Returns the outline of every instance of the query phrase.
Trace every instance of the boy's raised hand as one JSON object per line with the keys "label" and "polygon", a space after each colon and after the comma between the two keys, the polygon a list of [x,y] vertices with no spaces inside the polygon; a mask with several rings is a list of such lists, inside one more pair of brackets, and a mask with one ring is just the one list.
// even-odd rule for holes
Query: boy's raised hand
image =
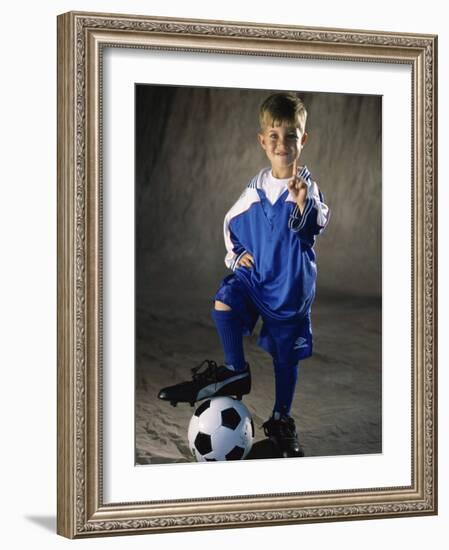
{"label": "boy's raised hand", "polygon": [[301,213],[302,213],[307,195],[307,187],[305,183],[297,176],[298,168],[298,159],[295,159],[293,166],[293,174],[292,178],[288,183],[288,188],[295,198],[296,202],[300,209]]}
{"label": "boy's raised hand", "polygon": [[254,259],[251,254],[247,253],[242,256],[243,257],[239,260],[238,265],[240,266],[242,265],[248,268],[252,268],[254,263]]}

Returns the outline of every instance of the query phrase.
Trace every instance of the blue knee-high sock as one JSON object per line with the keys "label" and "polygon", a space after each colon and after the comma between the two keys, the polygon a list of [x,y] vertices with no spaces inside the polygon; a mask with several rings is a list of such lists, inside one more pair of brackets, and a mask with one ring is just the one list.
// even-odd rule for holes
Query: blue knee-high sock
{"label": "blue knee-high sock", "polygon": [[232,367],[235,370],[241,370],[246,368],[243,347],[243,334],[241,322],[231,309],[226,311],[213,309],[212,314],[223,348],[225,359],[225,364]]}
{"label": "blue knee-high sock", "polygon": [[288,416],[290,412],[295,392],[298,375],[298,363],[281,363],[277,361],[273,361],[275,380],[275,395],[276,399],[272,414],[277,417],[278,415]]}

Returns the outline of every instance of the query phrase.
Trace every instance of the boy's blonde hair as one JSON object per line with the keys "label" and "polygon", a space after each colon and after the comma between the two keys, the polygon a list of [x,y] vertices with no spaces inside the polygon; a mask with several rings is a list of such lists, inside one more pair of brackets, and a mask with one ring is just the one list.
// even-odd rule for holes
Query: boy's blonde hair
{"label": "boy's blonde hair", "polygon": [[260,127],[262,131],[267,127],[282,124],[283,122],[290,123],[299,128],[302,134],[305,132],[305,128],[307,116],[307,112],[302,99],[292,92],[278,92],[271,95],[264,100],[260,108],[259,115],[259,119]]}

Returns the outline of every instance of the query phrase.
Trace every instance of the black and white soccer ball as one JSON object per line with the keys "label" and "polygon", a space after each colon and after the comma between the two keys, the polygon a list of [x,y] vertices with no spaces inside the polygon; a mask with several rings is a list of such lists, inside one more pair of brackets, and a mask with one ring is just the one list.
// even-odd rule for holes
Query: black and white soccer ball
{"label": "black and white soccer ball", "polygon": [[209,461],[223,461],[244,459],[251,449],[254,438],[254,425],[248,409],[242,402],[231,397],[222,396],[205,400],[196,410],[191,419],[188,430],[188,436],[189,446],[194,457],[198,462]]}

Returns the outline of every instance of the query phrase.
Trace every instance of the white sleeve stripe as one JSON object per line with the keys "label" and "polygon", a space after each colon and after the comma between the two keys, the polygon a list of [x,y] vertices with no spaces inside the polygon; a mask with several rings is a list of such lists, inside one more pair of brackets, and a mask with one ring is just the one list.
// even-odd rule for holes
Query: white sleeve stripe
{"label": "white sleeve stripe", "polygon": [[319,233],[321,234],[327,226],[329,222],[331,216],[331,212],[329,208],[325,205],[323,206],[326,206],[327,211],[326,212],[326,219],[324,224],[320,229]]}
{"label": "white sleeve stripe", "polygon": [[301,217],[299,225],[295,228],[295,221],[299,220],[298,212],[299,208],[297,204],[294,210],[290,217],[289,222],[289,228],[296,232],[300,231],[305,225],[308,216],[312,208],[313,200],[307,199],[305,207]]}
{"label": "white sleeve stripe", "polygon": [[246,250],[243,250],[235,259],[232,264],[232,265],[231,269],[234,271],[236,269],[237,265],[240,260],[247,252]]}
{"label": "white sleeve stripe", "polygon": [[308,169],[307,166],[304,166],[300,171],[298,175],[298,177],[304,181],[307,185],[309,188],[311,184],[311,173]]}
{"label": "white sleeve stripe", "polygon": [[306,224],[307,219],[312,209],[312,204],[313,204],[311,200],[307,199],[307,203],[306,206],[303,211],[302,215],[301,222],[296,230],[296,231],[300,231]]}
{"label": "white sleeve stripe", "polygon": [[225,257],[225,265],[230,269],[232,269],[233,261],[235,254],[232,252],[228,252]]}
{"label": "white sleeve stripe", "polygon": [[327,226],[329,219],[330,215],[330,211],[327,205],[321,202],[317,202],[317,224],[321,227],[323,228]]}
{"label": "white sleeve stripe", "polygon": [[225,247],[226,247],[227,253],[224,261],[226,266],[230,269],[232,269],[236,259],[236,255],[234,252],[234,244],[231,239],[229,226],[232,219],[248,210],[255,202],[260,202],[260,198],[256,188],[259,175],[256,175],[250,182],[243,192],[240,197],[227,213],[225,217],[223,227]]}

